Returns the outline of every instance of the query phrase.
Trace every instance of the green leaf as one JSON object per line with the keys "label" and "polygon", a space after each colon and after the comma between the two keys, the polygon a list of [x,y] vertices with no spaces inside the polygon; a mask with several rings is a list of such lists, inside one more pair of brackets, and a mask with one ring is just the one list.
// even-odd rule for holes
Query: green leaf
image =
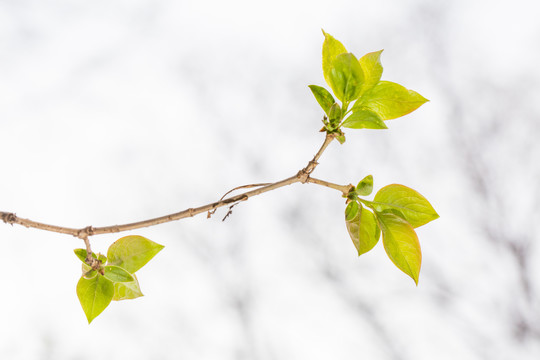
{"label": "green leaf", "polygon": [[92,269],[88,266],[88,269],[85,271],[83,268],[83,274],[82,276],[87,279],[91,279],[96,276],[98,272],[97,271]]}
{"label": "green leaf", "polygon": [[377,221],[382,231],[384,248],[391,261],[401,270],[412,278],[418,286],[418,281],[422,257],[420,245],[416,234],[412,226],[405,220],[391,213],[376,213]]}
{"label": "green leaf", "polygon": [[358,129],[387,129],[387,126],[377,114],[369,110],[357,110],[342,122],[342,126],[347,128]]}
{"label": "green leaf", "polygon": [[83,262],[82,265],[82,273],[85,274],[92,270],[92,268],[90,266]]}
{"label": "green leaf", "polygon": [[328,90],[327,90],[323,87],[315,85],[310,85],[307,87],[309,87],[316,99],[319,104],[327,115],[329,114],[329,111],[331,107],[335,102],[334,98],[333,97]]}
{"label": "green leaf", "polygon": [[107,257],[105,255],[98,253],[98,257],[97,257],[99,261],[103,264],[105,264],[107,261]]}
{"label": "green leaf", "polygon": [[356,187],[356,191],[358,194],[362,196],[366,196],[371,194],[373,190],[373,175],[369,175],[360,181]]}
{"label": "green leaf", "polygon": [[361,67],[356,57],[351,53],[345,53],[337,56],[336,57],[333,62],[330,71],[330,85],[337,98],[344,102],[349,102],[359,98],[364,80],[364,75]]}
{"label": "green leaf", "polygon": [[114,294],[114,286],[112,282],[99,274],[91,279],[86,279],[85,277],[81,277],[77,285],[76,292],[84,312],[85,312],[89,324],[90,322],[102,312],[110,303]]}
{"label": "green leaf", "polygon": [[378,212],[395,209],[400,213],[403,218],[415,228],[423,225],[440,217],[426,198],[416,191],[403,185],[395,184],[391,184],[380,189],[375,196],[372,204]]}
{"label": "green leaf", "polygon": [[108,259],[108,265],[115,265],[123,268],[130,273],[133,274],[142,267],[149,261],[160,251],[165,247],[141,236],[132,235],[124,237],[116,241],[109,247],[107,255]]}
{"label": "green leaf", "polygon": [[338,126],[340,121],[341,121],[342,111],[338,103],[334,103],[330,108],[328,116],[330,125],[334,128],[338,128],[336,127]]}
{"label": "green leaf", "polygon": [[84,264],[86,259],[87,253],[88,252],[84,249],[74,249],[74,252],[77,257],[78,257]]}
{"label": "green leaf", "polygon": [[381,54],[384,50],[379,50],[381,51],[371,52],[366,54],[359,59],[359,61],[365,77],[361,92],[362,94],[371,89],[379,82],[383,72],[383,68],[380,59]]}
{"label": "green leaf", "polygon": [[[74,249],[74,252],[77,257],[84,263],[86,263],[85,260],[86,260],[87,252],[85,249],[80,249],[82,248],[78,249]],[[99,260],[104,264],[107,260],[108,259],[104,256],[105,255],[92,253],[92,257]]]}
{"label": "green leaf", "polygon": [[353,219],[347,216],[347,210],[346,213],[346,226],[353,243],[357,250],[359,256],[371,250],[377,243],[380,237],[380,231],[375,219],[374,214],[360,205],[360,211],[358,211]]}
{"label": "green leaf", "polygon": [[331,85],[330,78],[330,73],[333,66],[333,62],[336,57],[337,56],[343,53],[346,53],[347,51],[343,44],[337,40],[333,36],[323,31],[325,38],[323,43],[322,54],[322,65],[324,78],[328,85]]}
{"label": "green leaf", "polygon": [[355,188],[354,187],[347,193],[346,198],[352,201],[356,201],[358,198],[358,193],[357,193]]}
{"label": "green leaf", "polygon": [[372,111],[379,115],[382,120],[394,119],[405,115],[415,110],[429,100],[412,90],[408,90],[404,87],[395,83],[387,81],[379,81],[372,89],[367,92],[356,102],[352,108],[353,112],[363,109]]}
{"label": "green leaf", "polygon": [[122,283],[114,283],[114,295],[113,300],[116,301],[124,300],[133,299],[143,296],[139,285],[138,280],[135,274],[132,275],[134,279],[132,282]]}
{"label": "green leaf", "polygon": [[120,267],[116,266],[108,265],[103,267],[103,271],[104,270],[103,276],[115,283],[118,282],[130,282],[134,281],[134,279],[132,275],[124,269]]}
{"label": "green leaf", "polygon": [[347,206],[345,211],[345,215],[346,221],[351,221],[355,218],[357,217],[360,207],[359,203],[355,201],[351,201]]}

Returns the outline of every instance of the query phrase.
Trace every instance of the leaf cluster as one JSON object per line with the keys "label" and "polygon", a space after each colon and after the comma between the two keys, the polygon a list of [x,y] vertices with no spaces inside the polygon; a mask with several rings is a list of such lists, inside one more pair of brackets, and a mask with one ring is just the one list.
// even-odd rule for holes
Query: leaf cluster
{"label": "leaf cluster", "polygon": [[[393,82],[381,80],[383,69],[380,59],[383,50],[368,53],[358,59],[355,55],[347,51],[342,43],[323,30],[322,67],[325,80],[333,92],[334,96],[324,87],[313,85],[308,86],[325,113],[323,120],[324,126],[322,130],[335,135],[342,144],[346,139],[341,128],[362,129],[387,129],[385,121],[404,116],[415,110],[429,100],[418,93]],[[347,193],[347,206],[345,210],[346,227],[359,255],[369,251],[377,244],[382,233],[384,247],[388,256],[397,267],[408,275],[418,284],[422,255],[417,235],[414,229],[439,217],[427,199],[414,190],[402,185],[394,184],[386,186],[379,190],[372,201],[360,198],[369,195],[373,192],[373,177],[369,174]]]}
{"label": "leaf cluster", "polygon": [[428,100],[416,92],[393,82],[381,80],[383,69],[380,59],[383,50],[368,53],[358,59],[355,55],[347,51],[343,44],[329,34],[323,31],[325,38],[322,51],[322,64],[324,77],[337,99],[326,88],[316,85],[309,86],[315,98],[325,113],[323,131],[337,134],[337,139],[342,143],[346,140],[341,128],[362,129],[388,129],[384,121],[403,116],[415,110]]}
{"label": "leaf cluster", "polygon": [[369,251],[377,244],[382,233],[384,248],[391,261],[401,270],[412,278],[418,284],[422,257],[420,245],[417,235],[414,229],[440,217],[426,198],[416,191],[403,185],[395,184],[388,185],[380,189],[371,201],[359,197],[370,195],[373,189],[373,177],[368,175],[349,191],[345,215],[346,227],[357,250],[359,256]]}
{"label": "leaf cluster", "polygon": [[107,251],[107,256],[93,253],[91,255],[95,260],[91,265],[87,258],[88,254],[86,249],[74,249],[75,254],[82,262],[82,269],[83,273],[77,285],[76,292],[89,324],[96,317],[104,311],[113,300],[117,301],[137,298],[143,296],[135,273],[165,247],[141,236],[132,235],[121,238],[112,244]]}

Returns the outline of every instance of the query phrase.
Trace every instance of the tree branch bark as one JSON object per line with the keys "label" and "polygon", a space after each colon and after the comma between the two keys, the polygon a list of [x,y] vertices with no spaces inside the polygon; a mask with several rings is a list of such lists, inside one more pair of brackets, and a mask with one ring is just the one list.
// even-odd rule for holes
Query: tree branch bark
{"label": "tree branch bark", "polygon": [[0,212],[0,219],[6,223],[13,225],[17,224],[25,227],[66,234],[82,239],[88,244],[88,237],[96,235],[122,232],[147,227],[153,226],[194,216],[201,213],[212,211],[223,206],[230,205],[247,200],[252,197],[289,185],[299,182],[316,184],[338,190],[346,195],[352,185],[341,185],[335,184],[322,180],[311,178],[310,175],[316,167],[320,158],[325,150],[335,137],[335,134],[326,134],[324,142],[312,160],[301,170],[295,175],[277,182],[266,184],[260,187],[229,198],[221,199],[219,201],[193,208],[189,208],[176,213],[132,223],[99,227],[90,226],[78,229],[42,223],[28,219],[18,217],[16,214],[8,212]]}

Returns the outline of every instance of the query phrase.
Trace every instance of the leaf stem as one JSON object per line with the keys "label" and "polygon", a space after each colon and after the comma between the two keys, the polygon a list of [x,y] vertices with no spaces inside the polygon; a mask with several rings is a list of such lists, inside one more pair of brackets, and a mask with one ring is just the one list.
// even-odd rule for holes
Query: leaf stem
{"label": "leaf stem", "polygon": [[345,198],[353,187],[355,187],[351,184],[347,185],[341,185],[325,181],[326,180],[316,179],[318,178],[309,177],[307,181],[309,183],[311,183],[323,186],[337,190],[341,192]]}

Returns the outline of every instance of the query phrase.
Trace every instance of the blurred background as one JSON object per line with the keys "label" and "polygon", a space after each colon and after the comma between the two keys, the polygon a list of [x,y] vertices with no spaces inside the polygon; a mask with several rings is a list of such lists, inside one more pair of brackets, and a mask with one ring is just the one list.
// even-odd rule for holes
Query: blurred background
{"label": "blurred background", "polygon": [[[304,1],[247,1],[97,0],[87,3],[60,0],[0,0],[0,151],[1,155],[0,210],[38,221],[72,227],[101,226],[137,221],[209,203],[237,185],[282,180],[304,167],[322,144],[322,113],[306,85],[324,85],[321,66],[322,27],[358,56],[382,49],[383,79],[400,83],[432,100],[410,115],[388,122],[389,131],[348,130],[346,144],[331,143],[313,176],[341,184],[355,183],[373,173],[376,189],[391,183],[407,184],[427,197],[442,217],[418,230],[424,258],[418,287],[388,260],[380,243],[371,253],[358,257],[344,225],[344,201],[336,191],[313,185],[294,184],[237,205],[224,223],[225,208],[209,220],[204,215],[134,232],[166,246],[138,275],[144,298],[112,304],[89,327],[75,292],[81,266],[73,251],[84,243],[70,236],[0,224],[0,359],[93,359],[98,354],[109,359],[417,359],[540,359],[540,141],[540,29],[537,4],[529,0],[499,1],[458,0]],[[93,250],[102,252],[125,234],[92,238]]]}

